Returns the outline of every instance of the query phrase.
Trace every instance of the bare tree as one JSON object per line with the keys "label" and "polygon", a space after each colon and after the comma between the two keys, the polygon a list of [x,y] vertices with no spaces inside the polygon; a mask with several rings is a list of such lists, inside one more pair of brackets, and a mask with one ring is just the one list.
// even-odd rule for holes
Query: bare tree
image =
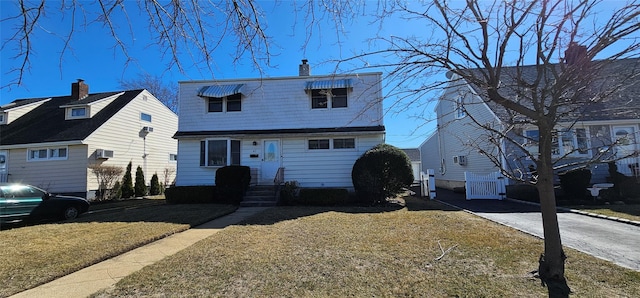
{"label": "bare tree", "polygon": [[157,98],[177,115],[178,109],[178,85],[174,82],[168,83],[164,82],[160,76],[148,74],[141,74],[137,78],[126,80],[121,80],[119,85],[123,88],[128,90],[137,89],[145,89],[152,93]]}
{"label": "bare tree", "polygon": [[[557,218],[554,188],[554,173],[564,156],[556,159],[552,153],[557,136],[556,129],[560,123],[571,125],[591,117],[589,107],[608,102],[630,83],[637,81],[640,70],[640,64],[636,63],[629,68],[616,68],[612,62],[625,58],[637,58],[640,53],[640,6],[636,0],[608,14],[601,12],[598,1],[503,1],[485,2],[469,0],[464,3],[457,2],[437,1],[427,7],[410,3],[398,2],[388,3],[378,10],[378,19],[402,18],[412,25],[421,28],[424,36],[378,36],[378,42],[386,43],[386,48],[363,53],[347,60],[371,61],[373,56],[384,57],[389,62],[367,67],[387,67],[390,71],[386,79],[397,87],[392,91],[414,99],[414,104],[419,104],[423,98],[438,98],[434,94],[456,84],[470,86],[466,91],[476,95],[486,104],[494,105],[509,116],[507,123],[486,123],[476,119],[476,126],[486,131],[483,140],[466,140],[468,145],[480,150],[499,166],[506,152],[493,145],[505,141],[525,152],[521,140],[528,137],[522,133],[522,127],[531,126],[539,130],[539,140],[528,139],[537,143],[538,153],[529,153],[528,158],[536,165],[537,177],[536,186],[539,192],[544,232],[544,254],[540,257],[539,277],[548,288],[549,296],[567,297],[570,291],[564,276],[565,260]],[[430,79],[446,72],[450,80],[446,81]],[[572,44],[575,50],[564,53]],[[510,169],[501,168],[507,175]],[[619,107],[621,112],[629,107]]]}
{"label": "bare tree", "polygon": [[[183,73],[186,67],[194,67],[209,77],[213,74],[216,52],[222,44],[236,44],[234,59],[248,58],[259,71],[264,66],[270,64],[270,38],[265,32],[266,23],[261,10],[253,0],[171,1],[139,0],[135,1],[107,0],[77,1],[20,0],[15,2],[17,12],[0,20],[3,27],[12,28],[12,35],[3,36],[0,50],[14,53],[13,59],[19,61],[18,66],[11,70],[12,79],[3,88],[21,84],[25,73],[29,70],[32,56],[35,54],[34,41],[40,29],[59,37],[63,44],[60,50],[60,69],[66,52],[73,51],[74,37],[87,27],[96,24],[101,25],[106,35],[112,38],[115,50],[122,53],[127,60],[127,64],[136,62],[136,57],[128,51],[137,34],[146,34],[151,38],[151,45],[161,51],[167,63],[166,69],[176,68]],[[46,17],[59,17],[69,29],[65,32],[56,32],[41,25]],[[139,32],[140,28],[133,26],[132,18],[144,18],[148,26],[148,32]],[[140,10],[140,15],[129,15],[130,11]]]}
{"label": "bare tree", "polygon": [[98,193],[96,197],[99,201],[110,197],[109,191],[111,190],[114,184],[119,178],[123,172],[123,170],[121,167],[105,165],[101,164],[93,164],[89,166],[89,167],[96,176],[99,186]]}

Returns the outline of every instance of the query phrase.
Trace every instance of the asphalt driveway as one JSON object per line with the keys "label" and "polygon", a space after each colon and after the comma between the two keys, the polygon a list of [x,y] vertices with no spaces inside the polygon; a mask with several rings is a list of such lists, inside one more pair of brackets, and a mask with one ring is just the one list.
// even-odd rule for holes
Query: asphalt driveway
{"label": "asphalt driveway", "polygon": [[[640,226],[617,222],[612,220],[592,217],[566,211],[558,210],[558,219],[563,245],[612,262],[618,265],[635,270],[640,272]],[[466,200],[465,195],[442,189],[437,189],[436,199],[443,202],[472,212],[482,217],[536,236],[543,239],[542,219],[539,206],[511,200]]]}

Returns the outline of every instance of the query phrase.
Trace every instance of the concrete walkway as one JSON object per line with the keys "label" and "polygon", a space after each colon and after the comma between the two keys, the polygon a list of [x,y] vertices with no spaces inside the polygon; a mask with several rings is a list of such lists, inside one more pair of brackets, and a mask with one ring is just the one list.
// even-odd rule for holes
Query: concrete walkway
{"label": "concrete walkway", "polygon": [[100,290],[110,287],[124,277],[147,266],[176,253],[190,246],[195,243],[212,235],[226,227],[237,223],[255,214],[267,209],[269,207],[241,207],[235,212],[180,233],[175,234],[115,257],[96,264],[50,282],[10,297],[44,297],[53,298],[58,297],[63,298],[86,297]]}

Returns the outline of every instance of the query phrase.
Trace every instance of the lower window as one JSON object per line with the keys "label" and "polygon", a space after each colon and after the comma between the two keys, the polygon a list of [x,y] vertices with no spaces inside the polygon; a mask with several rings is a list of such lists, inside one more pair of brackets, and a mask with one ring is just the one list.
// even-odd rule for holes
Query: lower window
{"label": "lower window", "polygon": [[200,142],[200,166],[207,166],[220,167],[230,165],[240,165],[240,140],[218,139],[202,141]]}

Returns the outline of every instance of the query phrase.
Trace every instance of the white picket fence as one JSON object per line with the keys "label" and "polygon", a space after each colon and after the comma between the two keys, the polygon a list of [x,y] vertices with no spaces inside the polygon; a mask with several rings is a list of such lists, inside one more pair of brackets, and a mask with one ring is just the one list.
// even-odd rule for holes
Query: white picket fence
{"label": "white picket fence", "polygon": [[504,176],[498,172],[491,173],[487,175],[480,175],[469,172],[464,173],[465,178],[466,200],[479,199],[496,199],[501,200],[505,198],[506,194],[506,180]]}
{"label": "white picket fence", "polygon": [[427,196],[432,200],[436,198],[435,181],[435,173],[433,169],[427,169],[427,173],[425,173],[421,171],[420,174],[420,180],[421,192],[422,196]]}

